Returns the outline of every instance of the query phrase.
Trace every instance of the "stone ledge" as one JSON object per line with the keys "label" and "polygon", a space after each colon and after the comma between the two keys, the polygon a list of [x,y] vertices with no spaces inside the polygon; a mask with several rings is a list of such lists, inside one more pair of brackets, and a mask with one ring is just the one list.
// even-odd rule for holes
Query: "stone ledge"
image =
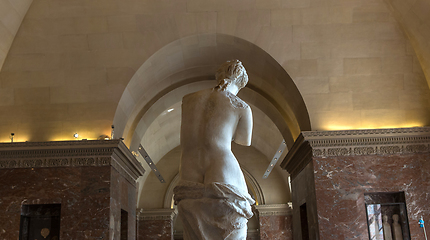
{"label": "stone ledge", "polygon": [[415,128],[378,129],[362,130],[328,131],[310,131],[301,133],[288,153],[281,164],[282,168],[287,170],[291,174],[293,179],[314,157],[353,156],[376,155],[409,154],[407,153],[426,153],[430,152],[430,127],[419,127]]}
{"label": "stone ledge", "polygon": [[138,213],[137,217],[139,221],[150,220],[173,220],[174,218],[177,214],[177,209],[138,209]]}
{"label": "stone ledge", "polygon": [[263,216],[283,216],[292,215],[292,207],[290,203],[288,204],[280,204],[260,205],[256,205],[255,208],[257,210],[260,217]]}
{"label": "stone ledge", "polygon": [[0,143],[0,169],[27,168],[72,167],[78,167],[91,166],[95,167],[106,166],[111,166],[115,169],[131,183],[134,185],[138,177],[144,174],[145,170],[121,140],[116,139],[112,140],[93,140],[71,141],[39,142],[27,142],[5,143]]}

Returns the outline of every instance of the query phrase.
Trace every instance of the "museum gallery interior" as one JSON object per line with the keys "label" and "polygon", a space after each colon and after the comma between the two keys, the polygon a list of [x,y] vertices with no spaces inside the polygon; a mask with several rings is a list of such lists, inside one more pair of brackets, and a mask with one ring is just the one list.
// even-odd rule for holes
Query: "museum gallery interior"
{"label": "museum gallery interior", "polygon": [[240,59],[248,74],[249,82],[237,95],[252,108],[253,119],[252,144],[248,147],[232,143],[231,148],[241,167],[249,194],[256,203],[252,206],[253,217],[248,220],[247,239],[275,240],[394,239],[411,240],[426,239],[426,224],[430,219],[430,0],[0,0],[0,239],[42,240],[113,239],[117,240],[183,239],[183,227],[174,200],[173,190],[179,181],[181,113],[182,99],[187,94],[216,86],[215,73],[220,65],[229,59]]}

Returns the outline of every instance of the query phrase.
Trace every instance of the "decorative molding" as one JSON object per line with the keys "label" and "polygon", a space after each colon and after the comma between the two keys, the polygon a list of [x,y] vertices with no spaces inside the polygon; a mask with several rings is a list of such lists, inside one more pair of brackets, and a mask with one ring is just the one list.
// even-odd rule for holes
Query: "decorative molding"
{"label": "decorative molding", "polygon": [[[247,232],[247,239],[260,239],[260,233],[259,229],[249,229],[248,227]],[[174,239],[183,239],[183,231],[178,231],[174,230]]]}
{"label": "decorative molding", "polygon": [[87,157],[71,158],[64,157],[60,158],[47,158],[25,159],[0,159],[0,169],[9,168],[36,168],[45,167],[43,168],[50,167],[70,167],[93,166],[106,166],[110,165],[110,157]]}
{"label": "decorative molding", "polygon": [[321,158],[341,156],[385,155],[419,153],[426,153],[430,152],[430,127],[420,127],[418,128],[375,129],[361,130],[327,131],[306,131],[301,133],[281,164],[282,168],[287,170],[291,174],[293,179],[312,159],[312,157],[323,157]]}
{"label": "decorative molding", "polygon": [[351,138],[351,136],[355,136],[364,137],[362,136],[384,137],[392,135],[394,136],[405,135],[405,134],[410,135],[417,135],[415,136],[424,135],[428,135],[430,132],[430,127],[414,127],[412,128],[402,128],[380,129],[374,129],[352,130],[348,130],[326,131],[303,131],[302,134],[307,137],[314,137],[318,138],[325,137],[330,137],[328,138],[336,137]]}
{"label": "decorative molding", "polygon": [[45,147],[51,148],[54,147],[80,146],[82,146],[85,148],[96,145],[99,146],[110,145],[121,142],[121,140],[119,139],[113,139],[111,140],[79,140],[63,141],[59,141],[37,142],[16,142],[10,143],[8,142],[4,143],[0,143],[0,149],[12,149],[16,148],[33,149],[41,149]]}
{"label": "decorative molding", "polygon": [[176,217],[177,213],[177,209],[173,209],[138,209],[138,212],[137,217],[139,221],[154,220],[172,220]]}
{"label": "decorative molding", "polygon": [[292,215],[292,208],[291,204],[271,204],[269,205],[256,205],[255,208],[258,212],[258,214],[260,217],[265,216],[283,216]]}
{"label": "decorative molding", "polygon": [[96,167],[107,166],[111,166],[115,169],[132,184],[135,185],[138,177],[144,174],[144,169],[121,140],[117,139],[113,140],[93,140],[71,141],[45,142],[28,142],[6,143],[0,143],[0,169],[27,168],[72,167],[82,167],[91,166]]}

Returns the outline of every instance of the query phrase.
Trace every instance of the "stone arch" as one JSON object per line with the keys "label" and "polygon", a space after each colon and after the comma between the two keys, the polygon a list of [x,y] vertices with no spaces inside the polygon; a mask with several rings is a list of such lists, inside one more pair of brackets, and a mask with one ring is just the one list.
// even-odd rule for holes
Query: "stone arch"
{"label": "stone arch", "polygon": [[[200,34],[177,40],[165,46],[149,58],[139,69],[132,78],[125,90],[118,105],[114,119],[115,137],[124,137],[127,145],[134,151],[137,147],[145,128],[138,128],[139,124],[153,104],[162,98],[170,94],[173,102],[178,102],[189,88],[187,86],[206,80],[214,79],[214,74],[218,66],[227,59],[237,58],[243,62],[250,76],[250,80],[240,97],[259,108],[274,122],[289,146],[291,146],[300,132],[304,130],[311,130],[311,126],[308,113],[302,97],[293,81],[286,71],[266,52],[254,44],[240,38],[223,34]],[[181,87],[187,90],[181,92]]]}

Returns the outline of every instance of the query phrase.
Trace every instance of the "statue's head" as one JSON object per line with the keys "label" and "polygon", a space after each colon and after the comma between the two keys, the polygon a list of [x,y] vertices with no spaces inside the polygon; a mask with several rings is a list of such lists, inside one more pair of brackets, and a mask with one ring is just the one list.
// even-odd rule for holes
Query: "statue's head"
{"label": "statue's head", "polygon": [[235,59],[236,60],[231,60],[227,61],[220,66],[216,73],[216,79],[218,82],[218,87],[224,90],[226,89],[228,85],[232,84],[236,84],[237,85],[239,89],[244,88],[248,81],[248,76],[244,67],[240,61]]}

